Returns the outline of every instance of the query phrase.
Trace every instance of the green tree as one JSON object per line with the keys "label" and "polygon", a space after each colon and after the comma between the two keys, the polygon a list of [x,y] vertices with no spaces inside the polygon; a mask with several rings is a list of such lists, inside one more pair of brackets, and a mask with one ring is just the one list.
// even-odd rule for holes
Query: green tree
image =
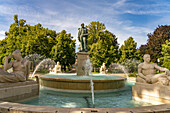
{"label": "green tree", "polygon": [[145,56],[143,55],[146,54],[147,46],[145,45],[141,45],[139,49],[140,51],[141,56]]}
{"label": "green tree", "polygon": [[88,30],[88,43],[87,47],[89,51],[93,43],[95,43],[100,39],[101,33],[103,33],[106,28],[104,24],[105,23],[100,23],[99,21],[95,22],[97,21],[93,21],[87,26]]}
{"label": "green tree", "polygon": [[157,59],[161,57],[162,57],[161,50],[162,52],[162,44],[165,44],[165,41],[169,39],[170,39],[170,25],[160,25],[162,26],[158,26],[158,28],[156,28],[156,30],[152,33],[154,34],[149,33],[151,34],[148,34],[148,41],[146,45],[147,47],[146,53],[150,54],[151,56],[151,61],[153,62],[157,62]]}
{"label": "green tree", "polygon": [[64,69],[64,71],[66,71],[66,67],[70,67],[71,65],[75,63],[75,40],[71,40],[74,38],[70,35],[72,34],[67,34],[65,30],[63,30],[56,38],[57,43],[55,44],[57,45],[53,46],[52,50],[50,54],[51,54],[53,59],[56,63],[58,60],[63,67]]}
{"label": "green tree", "polygon": [[7,46],[6,45],[6,39],[5,39],[1,41],[0,39],[0,63],[1,65],[4,64],[5,57],[3,57],[8,55],[8,53],[6,51]]}
{"label": "green tree", "polygon": [[16,15],[14,15],[14,21],[16,21],[12,24],[10,26],[9,32],[5,32],[6,38],[1,41],[0,42],[0,55],[1,53],[0,60],[1,64],[5,62],[4,61],[5,57],[9,55],[10,53],[11,55],[13,51],[17,49],[20,49],[19,46],[20,45],[19,40],[20,40],[18,36],[19,36],[18,21],[18,16]]}
{"label": "green tree", "polygon": [[48,28],[43,28],[41,24],[38,24],[33,26],[26,24],[26,20],[22,19],[18,20],[18,15],[14,15],[14,23],[11,24],[8,32],[5,32],[6,38],[1,41],[0,42],[0,55],[1,53],[0,59],[0,63],[3,64],[4,58],[13,52],[14,50],[19,49],[20,49],[23,57],[28,55],[36,53],[41,55],[42,56],[51,57],[49,53],[51,52],[53,46],[56,45],[57,41],[56,42],[56,37],[58,34],[53,30],[48,30]]}
{"label": "green tree", "polygon": [[107,67],[112,63],[115,62],[117,62],[118,58],[118,48],[119,44],[118,44],[116,36],[107,30],[106,29],[105,24],[98,21],[93,21],[87,26],[88,30],[88,44],[87,46],[88,50],[91,54],[90,53],[90,58],[92,62],[94,67],[96,68],[101,66],[104,61]]}
{"label": "green tree", "polygon": [[120,48],[120,60],[119,61],[120,63],[125,62],[128,60],[136,59],[139,60],[140,58],[139,50],[136,49],[137,45],[137,44],[132,37],[129,37],[128,39],[124,41],[124,46],[123,44]]}
{"label": "green tree", "polygon": [[170,69],[170,39],[165,41],[167,42],[166,43],[162,45],[162,52],[160,53],[164,56],[161,58],[163,61],[163,65],[161,65],[169,69]]}
{"label": "green tree", "polygon": [[91,53],[90,56],[90,58],[92,62],[94,67],[100,67],[104,61],[104,63],[105,63],[107,67],[112,63],[117,62],[118,60],[118,44],[116,36],[110,32],[106,30],[105,31],[100,33],[100,39],[95,43],[93,43],[89,52]]}

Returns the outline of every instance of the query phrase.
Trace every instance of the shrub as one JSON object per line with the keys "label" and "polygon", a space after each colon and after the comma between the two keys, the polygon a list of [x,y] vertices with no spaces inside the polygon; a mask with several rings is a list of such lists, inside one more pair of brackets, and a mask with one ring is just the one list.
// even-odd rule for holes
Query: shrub
{"label": "shrub", "polygon": [[131,77],[138,77],[138,74],[136,73],[129,73],[128,76]]}
{"label": "shrub", "polygon": [[124,64],[126,71],[127,69],[128,73],[135,73],[133,72],[137,73],[138,69],[138,66],[141,62],[137,60],[133,59],[131,60],[127,60],[127,61],[122,63],[123,66]]}
{"label": "shrub", "polygon": [[124,73],[120,66],[121,65],[114,63],[116,64],[113,64],[109,65],[108,72],[109,73]]}

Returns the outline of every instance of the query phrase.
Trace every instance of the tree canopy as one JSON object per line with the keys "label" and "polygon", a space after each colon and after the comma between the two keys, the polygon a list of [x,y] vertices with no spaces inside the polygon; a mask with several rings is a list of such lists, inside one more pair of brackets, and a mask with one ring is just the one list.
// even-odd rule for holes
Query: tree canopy
{"label": "tree canopy", "polygon": [[[63,30],[61,33],[55,33],[57,32],[53,30],[49,30],[48,28],[41,27],[43,26],[39,23],[36,25],[32,26],[28,24],[26,24],[26,20],[22,19],[18,20],[18,15],[14,15],[14,23],[11,24],[8,32],[5,32],[6,38],[1,41],[0,42],[0,64],[3,64],[4,58],[10,54],[17,49],[20,49],[23,57],[32,54],[38,54],[42,56],[46,56],[46,58],[53,58],[57,61],[62,62],[64,62],[68,60],[71,55],[71,60],[75,54],[75,42],[76,41],[72,40],[71,34],[66,34],[66,31]],[[62,48],[59,49],[62,51],[66,51],[69,53],[64,55],[68,56],[66,57],[60,58],[59,60],[54,58],[50,53],[53,53],[55,46],[61,43],[61,41],[63,41],[62,43],[64,44]],[[71,61],[71,63],[72,65],[74,61],[75,60],[68,61],[69,66]]]}
{"label": "tree canopy", "polygon": [[164,56],[161,58],[163,61],[163,65],[161,65],[169,69],[170,69],[170,39],[165,41],[167,42],[166,43],[162,45],[162,52],[160,53]]}
{"label": "tree canopy", "polygon": [[120,60],[119,61],[120,63],[125,62],[128,60],[136,59],[139,60],[140,59],[140,55],[139,52],[136,47],[137,47],[137,41],[136,43],[132,37],[129,37],[128,39],[124,41],[124,46],[123,44],[120,48]]}
{"label": "tree canopy", "polygon": [[163,57],[162,53],[161,55],[162,48],[162,44],[165,44],[166,40],[170,39],[170,26],[168,25],[160,25],[162,26],[158,26],[153,33],[149,33],[148,36],[147,44],[144,46],[147,48],[143,48],[147,50],[144,50],[140,51],[145,53],[140,53],[142,54],[146,53],[151,55],[151,61],[153,62],[157,62],[157,59]]}
{"label": "tree canopy", "polygon": [[104,61],[107,67],[108,66],[112,63],[115,62],[117,62],[118,58],[118,47],[119,47],[116,36],[112,33],[110,31],[106,30],[104,23],[97,22],[93,21],[88,26],[89,35],[88,44],[88,49],[91,54],[90,53],[90,58],[92,62],[94,67],[100,67]]}
{"label": "tree canopy", "polygon": [[64,70],[66,71],[66,66],[69,67],[73,64],[75,63],[75,40],[71,40],[74,38],[70,35],[72,34],[67,34],[65,30],[63,30],[56,38],[57,43],[55,44],[57,45],[54,45],[50,54],[51,55],[53,60],[61,62],[59,63],[64,66]]}
{"label": "tree canopy", "polygon": [[[169,46],[170,38],[170,26],[164,25],[158,26],[153,33],[148,33],[148,39],[147,44],[143,45],[142,44],[138,51],[137,44],[132,37],[129,37],[120,48],[119,52],[119,45],[116,36],[111,32],[107,30],[105,24],[101,22],[97,21],[93,21],[87,26],[88,32],[88,42],[87,47],[90,54],[90,58],[92,62],[94,67],[100,67],[104,61],[107,67],[113,63],[121,62],[119,63],[125,62],[129,60],[135,59],[137,60],[141,59],[141,56],[147,53],[151,55],[152,62],[156,62],[158,58],[163,59],[163,66],[169,68],[169,58],[170,50]],[[42,27],[40,23],[32,26],[28,24],[26,24],[26,20],[22,19],[18,19],[18,15],[14,15],[14,22],[10,26],[9,31],[5,32],[5,39],[0,40],[0,64],[3,64],[6,56],[7,56],[17,49],[20,49],[23,57],[32,54],[37,54],[41,56],[46,56],[46,58],[50,58],[56,61],[56,63],[58,60],[63,67],[65,71],[67,66],[68,67],[75,63],[75,41],[71,35],[64,30],[58,33],[54,30],[50,30],[47,28]]]}

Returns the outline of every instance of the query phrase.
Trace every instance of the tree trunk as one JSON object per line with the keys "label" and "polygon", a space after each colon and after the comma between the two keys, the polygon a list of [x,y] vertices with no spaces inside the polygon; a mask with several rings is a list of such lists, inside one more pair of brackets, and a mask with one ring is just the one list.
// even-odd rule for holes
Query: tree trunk
{"label": "tree trunk", "polygon": [[94,72],[96,72],[96,68],[94,66]]}
{"label": "tree trunk", "polygon": [[66,72],[66,65],[64,65],[64,72]]}

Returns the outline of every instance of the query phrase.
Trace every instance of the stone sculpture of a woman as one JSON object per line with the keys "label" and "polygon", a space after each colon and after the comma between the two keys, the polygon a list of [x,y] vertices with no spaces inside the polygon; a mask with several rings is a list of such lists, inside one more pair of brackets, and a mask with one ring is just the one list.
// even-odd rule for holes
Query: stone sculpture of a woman
{"label": "stone sculpture of a woman", "polygon": [[[16,49],[18,50],[15,50],[12,54],[12,55],[7,56],[5,59],[4,66],[4,70],[0,69],[0,83],[16,82],[22,82],[28,80],[30,68],[30,65],[29,61],[23,58],[22,58],[20,50]],[[13,68],[13,72],[12,73],[8,73],[7,70],[11,68]],[[9,59],[11,59],[12,58],[16,59],[15,60],[8,63]]]}

